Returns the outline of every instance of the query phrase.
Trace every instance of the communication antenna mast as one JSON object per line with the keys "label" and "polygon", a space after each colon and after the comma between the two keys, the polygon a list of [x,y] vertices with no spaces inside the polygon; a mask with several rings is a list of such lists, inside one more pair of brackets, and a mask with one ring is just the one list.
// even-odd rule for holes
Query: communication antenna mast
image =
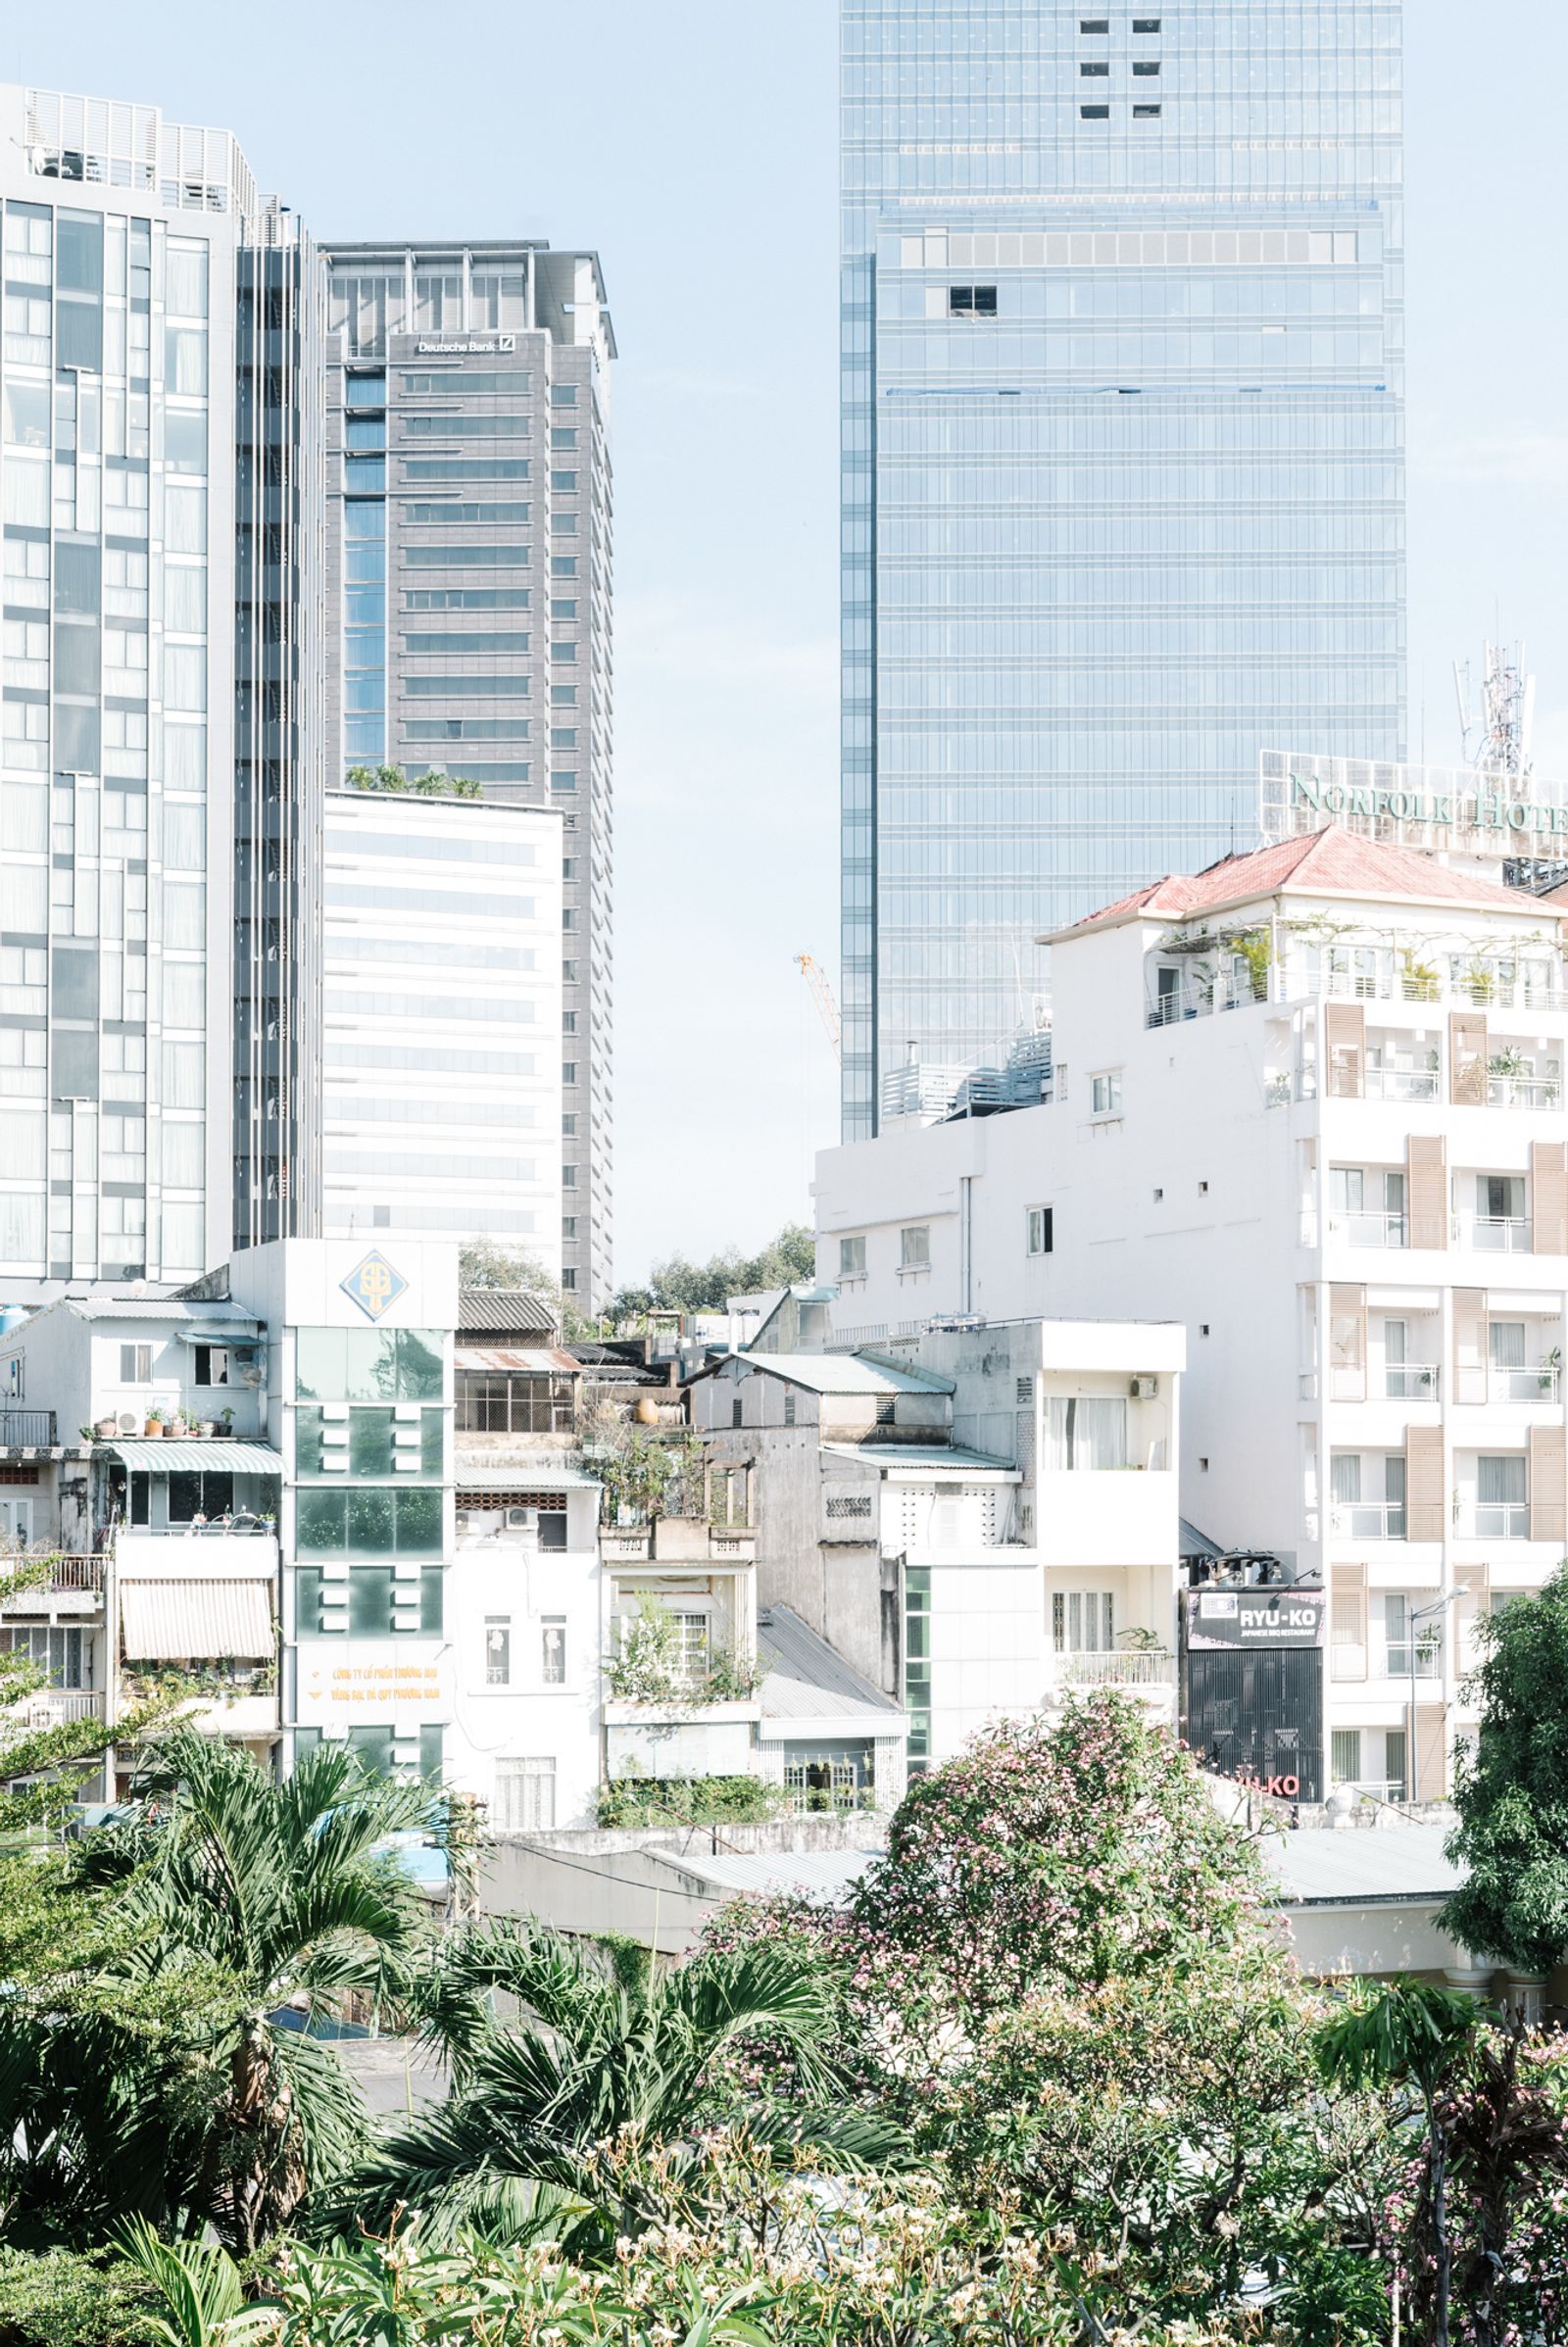
{"label": "communication antenna mast", "polygon": [[836,1059],[841,1059],[841,1021],[838,1005],[827,977],[812,955],[803,953],[794,957],[807,982],[827,1034]]}
{"label": "communication antenna mast", "polygon": [[1536,679],[1525,671],[1525,647],[1522,641],[1514,647],[1486,643],[1478,706],[1472,706],[1470,662],[1455,662],[1454,671],[1461,736],[1465,753],[1478,774],[1523,786],[1533,774],[1533,728]]}

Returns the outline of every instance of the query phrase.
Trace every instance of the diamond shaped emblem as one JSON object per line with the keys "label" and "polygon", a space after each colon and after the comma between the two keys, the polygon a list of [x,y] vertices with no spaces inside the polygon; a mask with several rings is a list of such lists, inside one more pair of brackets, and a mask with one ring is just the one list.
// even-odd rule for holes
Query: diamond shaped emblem
{"label": "diamond shaped emblem", "polygon": [[341,1289],[371,1320],[378,1320],[395,1300],[408,1289],[408,1283],[378,1251],[372,1250],[340,1284]]}

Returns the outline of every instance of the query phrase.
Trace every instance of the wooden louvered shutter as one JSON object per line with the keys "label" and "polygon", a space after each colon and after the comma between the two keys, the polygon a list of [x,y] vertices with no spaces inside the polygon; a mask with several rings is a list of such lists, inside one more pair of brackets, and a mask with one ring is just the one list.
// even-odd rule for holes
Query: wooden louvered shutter
{"label": "wooden louvered shutter", "polygon": [[1330,1373],[1331,1398],[1336,1401],[1363,1402],[1367,1395],[1367,1344],[1366,1290],[1359,1286],[1331,1286],[1330,1291]]}
{"label": "wooden louvered shutter", "polygon": [[1326,1032],[1328,1062],[1328,1090],[1331,1097],[1360,1099],[1365,1092],[1365,1012],[1360,1002],[1331,1002],[1326,1007]]}
{"label": "wooden louvered shutter", "polygon": [[1331,1679],[1338,1682],[1366,1680],[1367,1672],[1365,1565],[1334,1565],[1331,1583]]}
{"label": "wooden louvered shutter", "polygon": [[1568,1456],[1562,1425],[1531,1428],[1529,1435],[1529,1539],[1561,1544],[1568,1540]]}
{"label": "wooden louvered shutter", "polygon": [[1407,1143],[1409,1244],[1412,1248],[1446,1248],[1449,1224],[1445,1138],[1441,1135],[1422,1136],[1411,1134]]}
{"label": "wooden louvered shutter", "polygon": [[1456,1403],[1482,1404],[1488,1399],[1488,1298],[1485,1291],[1455,1289],[1452,1297],[1453,1385],[1452,1397]]}
{"label": "wooden louvered shutter", "polygon": [[1449,1059],[1450,1100],[1455,1103],[1485,1105],[1488,1099],[1488,1032],[1485,1017],[1472,1012],[1450,1012],[1449,1017]]}
{"label": "wooden louvered shutter", "polygon": [[1535,1141],[1531,1152],[1533,1234],[1534,1251],[1539,1254],[1568,1254],[1568,1143]]}
{"label": "wooden louvered shutter", "polygon": [[1440,1542],[1445,1531],[1445,1477],[1443,1431],[1441,1427],[1422,1428],[1411,1426],[1406,1429],[1406,1537],[1409,1541]]}
{"label": "wooden louvered shutter", "polygon": [[1416,1743],[1413,1772],[1413,1791],[1416,1802],[1430,1803],[1444,1800],[1446,1790],[1446,1712],[1444,1704],[1417,1701],[1415,1722]]}

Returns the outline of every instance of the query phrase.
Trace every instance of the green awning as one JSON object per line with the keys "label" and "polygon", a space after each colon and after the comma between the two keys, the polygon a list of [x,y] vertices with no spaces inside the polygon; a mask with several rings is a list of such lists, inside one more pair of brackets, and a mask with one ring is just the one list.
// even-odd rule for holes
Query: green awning
{"label": "green awning", "polygon": [[214,1438],[206,1440],[144,1438],[118,1440],[95,1446],[136,1471],[160,1474],[174,1472],[205,1472],[282,1477],[281,1453],[264,1444]]}

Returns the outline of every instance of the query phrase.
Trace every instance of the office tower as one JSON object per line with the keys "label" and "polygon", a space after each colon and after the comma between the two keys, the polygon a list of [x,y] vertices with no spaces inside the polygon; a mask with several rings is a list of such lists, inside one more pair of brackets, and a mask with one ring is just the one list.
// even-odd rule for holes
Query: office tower
{"label": "office tower", "polygon": [[157,109],[9,87],[0,92],[0,170],[5,266],[0,356],[5,668],[0,771],[0,1286],[8,1302],[38,1300],[55,1281],[186,1280],[228,1253],[232,1238],[294,1229],[313,1212],[310,1014],[297,930],[308,923],[321,783],[321,734],[297,627],[320,586],[319,476],[308,380],[319,335],[320,281],[300,224],[260,195],[231,135],[166,122]]}
{"label": "office tower", "polygon": [[1035,939],[1161,870],[1190,870],[1254,839],[1259,752],[1267,748],[1399,758],[1403,736],[1402,325],[1398,10],[1387,0],[1166,0],[1155,10],[1043,0],[843,0],[843,969],[845,1138],[875,1130],[882,1081],[907,1055],[956,1067],[996,1062],[1039,1015],[1046,971]]}
{"label": "office tower", "polygon": [[329,1237],[385,1230],[410,1239],[458,1242],[479,1229],[501,1246],[536,1256],[553,1278],[561,1269],[562,977],[562,811],[464,798],[339,789],[327,794],[324,860],[323,1134],[324,1227]]}
{"label": "office tower", "polygon": [[479,784],[486,800],[562,810],[562,1280],[587,1310],[610,1293],[612,1107],[611,483],[608,436],[610,367],[615,349],[596,256],[519,242],[447,245],[332,245],[328,257],[335,454],[329,507],[333,607],[328,624],[341,631],[341,701],[334,713],[343,775],[391,764],[411,780],[435,772]]}

